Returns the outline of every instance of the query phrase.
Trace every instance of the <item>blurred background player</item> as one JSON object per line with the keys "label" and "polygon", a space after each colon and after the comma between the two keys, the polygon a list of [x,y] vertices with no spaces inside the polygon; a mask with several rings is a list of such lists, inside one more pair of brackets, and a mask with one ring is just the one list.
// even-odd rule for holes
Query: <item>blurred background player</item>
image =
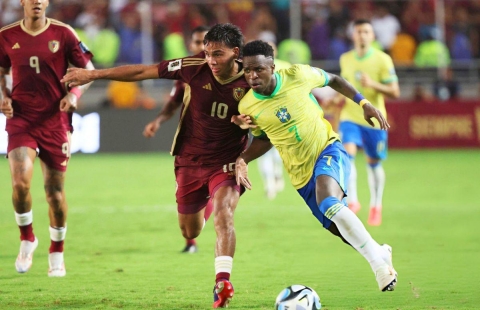
{"label": "blurred background player", "polygon": [[[178,108],[182,105],[185,91],[185,83],[178,80],[174,82],[174,86],[171,91],[169,100],[163,107],[161,111],[154,120],[146,125],[143,134],[145,137],[150,138],[154,136],[163,123],[169,120],[174,115]],[[209,29],[207,26],[199,26],[192,30],[189,48],[191,55],[196,55],[203,51],[204,47],[204,38]],[[186,244],[182,252],[187,253],[194,253],[198,251],[198,248],[195,239],[186,239]],[[205,221],[207,221],[213,209],[213,206],[210,200],[206,207],[205,216]]]}
{"label": "blurred background player", "polygon": [[[20,0],[24,10],[24,19],[0,29],[0,82],[3,99],[1,103],[1,111],[7,118],[6,130],[8,134],[8,157],[12,181],[13,192],[12,199],[15,211],[15,218],[20,230],[20,250],[15,264],[16,270],[20,273],[25,273],[30,269],[34,252],[39,242],[33,232],[32,199],[30,193],[30,186],[33,173],[33,164],[38,151],[44,179],[44,187],[49,208],[51,246],[49,250],[49,265],[48,276],[59,277],[65,276],[66,272],[64,264],[63,247],[67,228],[66,221],[68,207],[65,196],[64,185],[65,174],[70,154],[70,138],[72,130],[72,112],[77,108],[77,101],[89,85],[73,88],[68,93],[60,80],[66,72],[69,64],[79,67],[93,69],[91,61],[92,55],[80,41],[72,28],[53,19],[46,18],[45,11],[49,4],[49,0]],[[5,75],[11,67],[12,83],[11,93],[5,86]]]}
{"label": "blurred background player", "polygon": [[211,199],[214,211],[214,225],[217,236],[215,248],[215,279],[213,308],[227,307],[234,294],[234,290],[230,280],[236,244],[236,237],[234,225],[234,213],[244,188],[236,183],[235,174],[235,160],[246,147],[248,140],[248,130],[243,130],[231,122],[233,116],[238,115],[238,103],[250,88],[243,74],[242,63],[238,61],[243,45],[243,34],[237,26],[228,23],[214,25],[204,37],[204,51],[196,56],[164,61],[153,65],[130,65],[107,69],[91,71],[71,68],[61,81],[71,86],[82,85],[97,79],[132,81],[161,78],[180,80],[187,84],[188,96],[184,96],[184,107],[171,152],[175,157],[176,194],[179,225],[185,239],[195,239],[201,232],[205,223],[206,206]]}
{"label": "blurred background player", "polygon": [[[346,99],[346,103],[341,112],[339,129],[342,141],[351,160],[351,171],[348,188],[349,194],[347,198],[349,207],[353,212],[357,213],[361,207],[357,196],[357,172],[355,164],[355,158],[358,148],[363,148],[366,154],[367,162],[368,182],[370,190],[370,209],[368,224],[374,226],[381,225],[382,199],[385,183],[385,173],[381,161],[387,158],[387,132],[380,128],[378,122],[374,121],[376,126],[372,129],[362,116],[360,107],[350,99]],[[354,49],[342,55],[340,59],[341,75],[363,94],[370,102],[386,116],[384,95],[393,98],[399,98],[400,92],[397,77],[392,60],[389,55],[371,46],[375,38],[373,28],[370,21],[359,19],[354,22],[352,38],[354,43]]]}
{"label": "blurred background player", "polygon": [[[271,149],[258,159],[258,166],[263,180],[265,193],[268,199],[273,200],[279,192],[283,190],[285,185],[283,175],[283,163],[281,158],[276,148],[272,147]],[[271,41],[267,43],[272,46],[275,56],[274,64],[275,62],[275,70],[286,69],[292,65],[289,62],[276,58],[277,50],[276,44]]]}
{"label": "blurred background player", "polygon": [[325,228],[358,251],[369,263],[375,275],[380,291],[393,291],[397,281],[397,274],[392,265],[391,247],[386,245],[381,246],[372,238],[356,215],[343,203],[347,192],[346,182],[349,172],[349,160],[337,134],[325,118],[322,110],[311,94],[312,88],[329,86],[358,103],[366,121],[373,126],[372,118],[376,118],[382,130],[390,127],[381,112],[372,105],[353,87],[345,79],[308,65],[294,65],[288,69],[274,72],[273,49],[264,41],[254,41],[247,44],[244,49],[244,66],[245,76],[251,88],[239,104],[239,112],[253,118],[253,140],[249,147],[236,159],[236,168],[237,182],[250,190],[252,186],[248,178],[248,162],[257,158],[271,148],[272,144],[279,150],[293,185],[305,201],[313,214]]}

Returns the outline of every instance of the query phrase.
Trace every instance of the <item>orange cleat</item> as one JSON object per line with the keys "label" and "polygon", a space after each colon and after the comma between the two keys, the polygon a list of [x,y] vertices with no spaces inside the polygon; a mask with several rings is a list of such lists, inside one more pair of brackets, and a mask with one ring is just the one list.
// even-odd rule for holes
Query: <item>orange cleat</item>
{"label": "orange cleat", "polygon": [[348,204],[348,208],[353,212],[356,214],[358,213],[361,208],[361,206],[359,202],[351,202],[349,203]]}
{"label": "orange cleat", "polygon": [[214,293],[214,299],[213,308],[227,308],[229,303],[233,297],[234,293],[234,290],[233,286],[230,281],[226,280],[222,280],[222,281],[217,282],[217,284],[215,285],[213,293]]}
{"label": "orange cleat", "polygon": [[382,207],[380,206],[375,206],[377,207],[372,207],[371,206],[368,220],[368,224],[372,226],[380,226],[382,222]]}

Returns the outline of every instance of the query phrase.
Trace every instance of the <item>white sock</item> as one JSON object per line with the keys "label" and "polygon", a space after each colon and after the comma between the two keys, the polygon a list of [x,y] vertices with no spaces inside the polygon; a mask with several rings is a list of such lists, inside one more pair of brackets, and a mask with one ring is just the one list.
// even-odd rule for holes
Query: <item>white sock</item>
{"label": "white sock", "polygon": [[263,179],[265,191],[269,192],[276,193],[275,167],[274,162],[273,154],[271,149],[266,153],[258,159],[258,165]]}
{"label": "white sock", "polygon": [[369,263],[374,272],[380,267],[384,265],[385,263],[382,256],[382,251],[380,246],[370,235],[362,223],[352,211],[346,207],[342,207],[331,219],[334,222],[343,238],[359,252]]}
{"label": "white sock", "polygon": [[33,221],[33,210],[31,210],[28,212],[20,214],[15,212],[15,216],[16,222],[18,226],[26,226],[32,223]]}
{"label": "white sock", "polygon": [[379,163],[373,168],[369,165],[367,165],[368,182],[369,184],[371,198],[370,201],[370,207],[381,207],[382,205],[383,193],[385,185],[385,173],[382,165]]}
{"label": "white sock", "polygon": [[352,158],[350,162],[351,164],[351,169],[349,178],[348,183],[348,192],[347,201],[350,203],[357,203],[358,201],[357,186],[357,171],[354,158]]}
{"label": "white sock", "polygon": [[273,148],[268,152],[273,152],[272,157],[274,164],[274,174],[276,179],[283,179],[283,162],[278,151],[274,148]]}
{"label": "white sock", "polygon": [[233,257],[227,256],[219,256],[215,258],[215,274],[222,272],[231,274],[233,265]]}
{"label": "white sock", "polygon": [[50,237],[51,240],[57,242],[62,241],[64,240],[66,235],[67,228],[66,226],[64,227],[49,227]]}

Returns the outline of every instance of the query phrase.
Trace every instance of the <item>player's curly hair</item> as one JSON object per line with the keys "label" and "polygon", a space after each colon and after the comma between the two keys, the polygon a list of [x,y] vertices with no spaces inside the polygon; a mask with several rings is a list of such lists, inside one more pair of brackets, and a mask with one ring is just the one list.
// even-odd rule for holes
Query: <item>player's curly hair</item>
{"label": "player's curly hair", "polygon": [[265,57],[269,57],[274,58],[274,51],[272,46],[266,42],[265,42],[261,40],[257,40],[249,42],[245,46],[243,52],[243,56],[251,56],[264,55]]}
{"label": "player's curly hair", "polygon": [[218,42],[223,43],[230,48],[238,47],[241,51],[243,47],[243,34],[240,29],[236,26],[230,23],[226,23],[224,24],[217,24],[212,27],[207,33],[204,38],[204,44],[206,45],[210,42]]}

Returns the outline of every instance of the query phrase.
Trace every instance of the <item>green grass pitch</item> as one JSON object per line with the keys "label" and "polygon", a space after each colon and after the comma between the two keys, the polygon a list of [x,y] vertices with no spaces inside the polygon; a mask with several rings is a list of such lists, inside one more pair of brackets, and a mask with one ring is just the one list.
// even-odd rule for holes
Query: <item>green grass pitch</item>
{"label": "green grass pitch", "polygon": [[[393,246],[395,267],[399,273],[399,281],[396,291],[381,294],[368,264],[359,254],[322,229],[291,185],[273,201],[266,200],[255,162],[250,165],[254,189],[243,196],[236,212],[237,251],[235,256],[232,280],[236,291],[230,309],[273,309],[275,297],[285,287],[292,284],[304,284],[312,287],[319,293],[324,309],[480,309],[480,181],[480,150],[437,150],[433,151],[391,151],[385,165],[387,184],[384,199],[384,217],[382,226],[368,229],[376,240]],[[214,279],[213,248],[215,236],[211,219],[198,239],[199,253],[192,255],[179,253],[184,243],[178,228],[174,194],[173,158],[164,154],[109,155],[74,155],[70,163],[66,186],[69,205],[68,231],[65,246],[66,278],[47,278],[49,240],[46,202],[44,198],[40,166],[36,161],[32,189],[34,216],[34,230],[40,241],[31,270],[26,274],[16,274],[14,263],[19,245],[19,235],[11,204],[11,187],[7,160],[0,161],[0,309],[211,309]],[[367,219],[369,197],[363,156],[357,158],[360,197],[363,207],[359,216],[364,223]]]}

